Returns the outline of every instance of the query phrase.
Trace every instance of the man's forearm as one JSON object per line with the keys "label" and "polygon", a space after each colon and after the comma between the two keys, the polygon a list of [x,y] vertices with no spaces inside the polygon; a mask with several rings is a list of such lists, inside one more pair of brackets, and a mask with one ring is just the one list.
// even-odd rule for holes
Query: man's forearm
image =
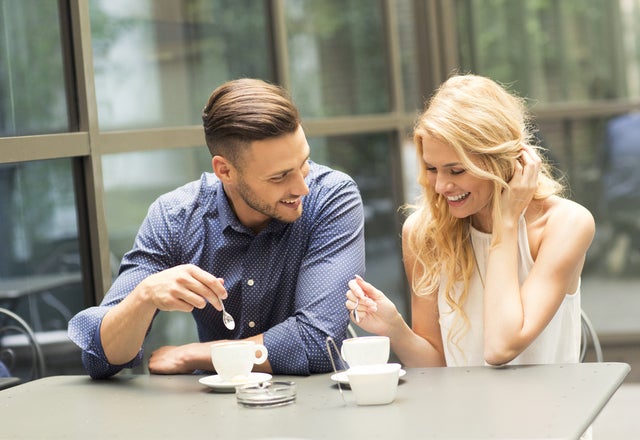
{"label": "man's forearm", "polygon": [[100,336],[104,352],[109,362],[116,365],[127,363],[136,356],[142,346],[148,328],[156,311],[155,307],[144,302],[141,295],[135,290],[113,308],[104,316],[100,329]]}

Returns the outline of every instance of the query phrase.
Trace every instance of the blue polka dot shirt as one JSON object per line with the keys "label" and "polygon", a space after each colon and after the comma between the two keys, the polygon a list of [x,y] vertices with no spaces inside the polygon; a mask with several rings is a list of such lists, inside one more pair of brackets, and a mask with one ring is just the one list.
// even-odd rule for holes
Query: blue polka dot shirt
{"label": "blue polka dot shirt", "polygon": [[99,332],[102,319],[110,307],[118,303],[149,275],[182,264],[194,264],[224,280],[228,295],[224,308],[237,320],[235,330],[229,330],[223,325],[220,313],[209,304],[203,309],[193,309],[200,342],[245,338],[263,333],[264,341],[274,373],[305,375],[330,371],[331,365],[325,342],[327,336],[333,337],[339,345],[345,337],[349,316],[344,304],[348,281],[356,274],[365,274],[364,222],[362,201],[355,182],[344,173],[310,162],[310,172],[306,179],[310,193],[303,198],[303,214],[293,224],[274,220],[258,234],[243,226],[232,211],[219,180],[213,173],[204,173],[201,178],[160,197],[152,204],[135,240],[133,248],[123,258],[119,274],[100,305],[83,310],[70,320],[68,330],[70,338],[83,350],[82,358],[85,369],[93,378],[104,378],[142,362],[142,348],[136,357],[125,365],[110,365],[102,348]]}

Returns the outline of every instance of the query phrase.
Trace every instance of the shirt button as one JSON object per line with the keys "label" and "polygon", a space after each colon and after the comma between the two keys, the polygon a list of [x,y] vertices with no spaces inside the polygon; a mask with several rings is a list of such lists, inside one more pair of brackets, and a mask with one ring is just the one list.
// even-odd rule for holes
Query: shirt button
{"label": "shirt button", "polygon": [[254,323],[256,322],[250,321],[248,324],[248,325],[250,328],[254,328],[256,324]]}
{"label": "shirt button", "polygon": [[247,283],[249,286],[253,286],[254,285],[254,281],[253,279],[249,279],[247,282]]}

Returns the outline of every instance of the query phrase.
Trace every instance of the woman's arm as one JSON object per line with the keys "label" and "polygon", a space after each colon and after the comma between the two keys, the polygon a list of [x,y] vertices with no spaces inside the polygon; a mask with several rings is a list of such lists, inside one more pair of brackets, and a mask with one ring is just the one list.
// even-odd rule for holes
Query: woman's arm
{"label": "woman's arm", "polygon": [[526,188],[527,173],[531,163],[526,161],[520,166],[510,184],[512,191],[508,194],[503,194],[503,222],[494,225],[494,236],[501,235],[500,243],[493,243],[489,253],[484,292],[484,356],[488,364],[497,365],[509,362],[523,351],[543,330],[552,319],[566,295],[576,290],[587,250],[592,240],[595,229],[593,217],[584,207],[570,201],[556,197],[529,203],[527,209],[528,229],[534,265],[521,287],[518,278],[518,217],[523,210],[522,203],[527,201],[526,194],[533,193],[531,187]]}
{"label": "woman's arm", "polygon": [[[393,303],[380,290],[358,277],[349,282],[350,289],[347,293],[347,308],[353,309],[356,299],[360,299],[358,309],[359,320],[357,324],[368,332],[389,336],[392,350],[406,367],[445,366],[438,316],[437,297],[436,293],[426,296],[418,296],[411,292],[412,320],[412,327],[408,326]],[[406,272],[411,286],[413,277],[414,257],[409,250],[406,242],[410,225],[409,218],[403,228],[403,258]]]}

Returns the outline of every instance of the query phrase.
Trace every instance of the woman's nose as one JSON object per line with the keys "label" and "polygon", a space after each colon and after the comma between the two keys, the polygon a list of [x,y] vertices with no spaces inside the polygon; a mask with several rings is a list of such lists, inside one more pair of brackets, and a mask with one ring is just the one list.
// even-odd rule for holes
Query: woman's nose
{"label": "woman's nose", "polygon": [[436,178],[435,187],[435,191],[440,194],[444,193],[448,189],[450,182],[450,180],[445,176],[447,175],[438,174]]}

